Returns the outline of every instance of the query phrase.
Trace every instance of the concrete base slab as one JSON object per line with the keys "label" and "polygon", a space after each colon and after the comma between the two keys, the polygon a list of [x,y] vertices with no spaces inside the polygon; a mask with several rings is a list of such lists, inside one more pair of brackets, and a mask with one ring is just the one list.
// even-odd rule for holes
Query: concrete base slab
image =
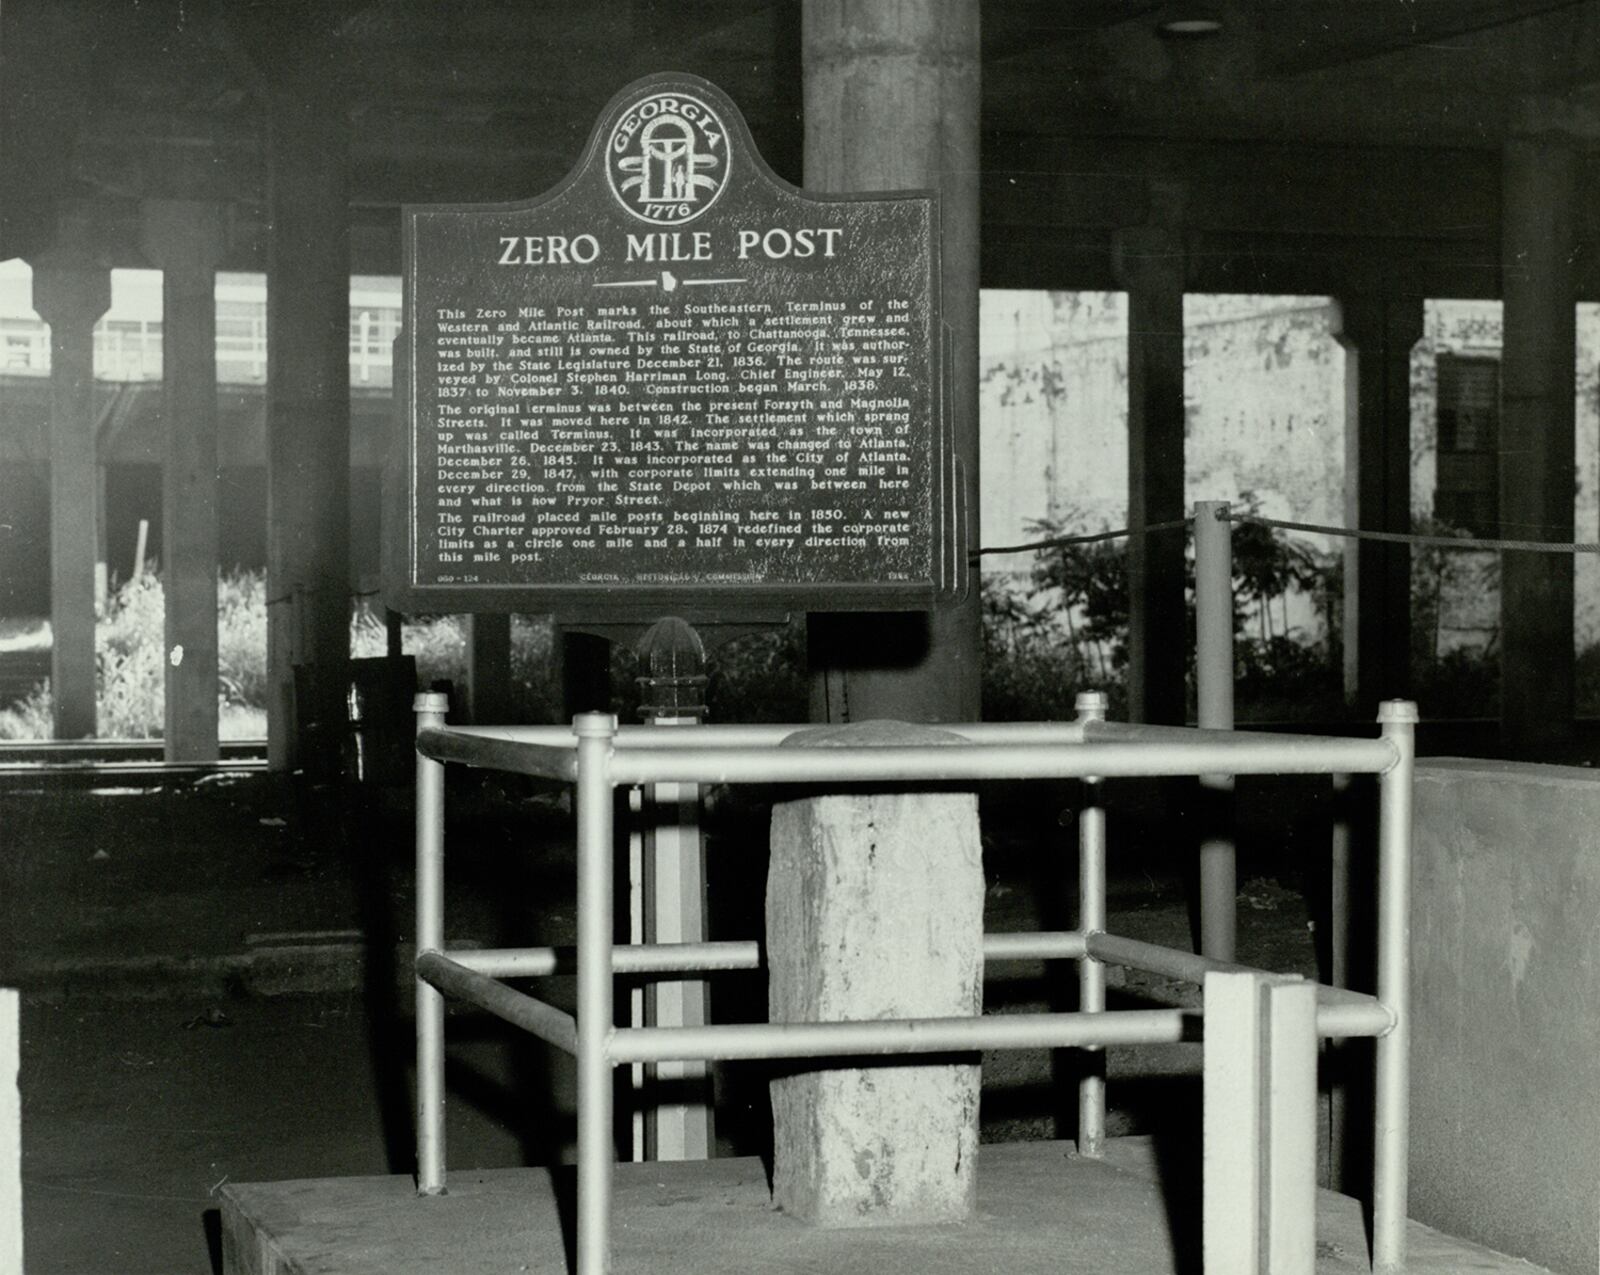
{"label": "concrete base slab", "polygon": [[[1118,1139],[1102,1162],[1080,1159],[1069,1142],[986,1144],[980,1151],[977,1215],[969,1223],[863,1231],[821,1231],[774,1211],[764,1167],[754,1158],[618,1166],[613,1269],[624,1275],[747,1275],[752,1271],[943,1275],[1000,1269],[1014,1275],[1191,1275],[1199,1270],[1199,1186],[1192,1153],[1171,1169],[1172,1189],[1162,1189],[1162,1170],[1173,1162],[1147,1139]],[[228,1185],[221,1190],[225,1275],[441,1275],[446,1272],[560,1272],[568,1269],[573,1181],[570,1170],[452,1171],[446,1196],[419,1200],[408,1177],[371,1177]],[[1540,1269],[1412,1224],[1410,1274],[1539,1275]],[[1364,1226],[1355,1200],[1323,1191],[1318,1202],[1318,1275],[1355,1275],[1368,1270]]]}

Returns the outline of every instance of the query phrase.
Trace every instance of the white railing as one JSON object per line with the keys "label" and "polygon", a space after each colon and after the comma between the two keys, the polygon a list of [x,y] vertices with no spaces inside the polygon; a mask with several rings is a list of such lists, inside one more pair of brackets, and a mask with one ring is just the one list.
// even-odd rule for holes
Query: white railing
{"label": "white railing", "polygon": [[[1378,739],[1349,739],[1106,723],[1104,696],[1081,694],[1073,723],[955,724],[964,745],[794,749],[781,745],[798,727],[717,726],[619,727],[609,714],[581,714],[567,727],[447,728],[445,696],[417,696],[416,963],[418,1194],[429,1198],[445,1191],[445,995],[471,1002],[576,1057],[578,1080],[577,1271],[602,1275],[610,1269],[615,1067],[646,1063],[979,1050],[1204,1040],[1205,1275],[1313,1275],[1315,1259],[1316,1040],[1376,1036],[1373,1270],[1386,1274],[1404,1269],[1408,1166],[1409,892],[1415,705],[1393,700],[1382,706]],[[1083,779],[1089,792],[1079,823],[1081,917],[1077,931],[985,936],[985,960],[1071,958],[1079,961],[1080,1011],[961,1018],[617,1028],[614,1024],[616,974],[674,976],[759,966],[759,941],[648,945],[614,944],[614,799],[617,788],[660,783],[765,784],[975,781],[999,779]],[[1097,795],[1103,781],[1122,776],[1373,773],[1379,782],[1377,996],[1275,976],[1217,959],[1115,936],[1106,930],[1105,823]],[[578,947],[453,951],[444,946],[445,764],[509,770],[576,786]],[[1106,965],[1145,970],[1202,984],[1204,1009],[1106,1010]],[[1092,1068],[1079,1089],[1081,1154],[1100,1155],[1105,1131],[1104,1077]],[[577,974],[576,1016],[503,982],[558,972]]]}

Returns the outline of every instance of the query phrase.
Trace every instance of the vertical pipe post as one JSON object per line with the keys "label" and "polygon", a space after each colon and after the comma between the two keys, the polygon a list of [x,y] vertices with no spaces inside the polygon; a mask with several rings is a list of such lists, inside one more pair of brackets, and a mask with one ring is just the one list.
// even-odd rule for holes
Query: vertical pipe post
{"label": "vertical pipe post", "polygon": [[[1333,987],[1351,987],[1350,951],[1351,947],[1351,894],[1353,880],[1351,790],[1351,775],[1337,772],[1331,776],[1331,811],[1328,916],[1328,976]],[[1330,1063],[1328,1088],[1329,1134],[1327,1162],[1327,1183],[1332,1189],[1345,1190],[1348,1105],[1345,1076],[1347,1055],[1344,1042],[1328,1040],[1323,1048]]]}
{"label": "vertical pipe post", "polygon": [[1351,987],[1350,949],[1352,938],[1350,930],[1353,856],[1351,801],[1351,776],[1344,772],[1331,775],[1332,815],[1330,838],[1329,951],[1329,974],[1333,987]]}
{"label": "vertical pipe post", "polygon": [[1407,1221],[1409,1117],[1410,877],[1416,723],[1419,719],[1415,702],[1389,699],[1380,705],[1378,720],[1383,738],[1391,743],[1397,755],[1394,765],[1379,776],[1377,996],[1395,1017],[1395,1026],[1376,1041],[1373,1213],[1373,1269],[1376,1275],[1401,1275],[1405,1268],[1405,1234]]}
{"label": "vertical pipe post", "polygon": [[[1200,728],[1230,730],[1234,727],[1234,678],[1232,564],[1230,507],[1227,502],[1197,501],[1194,516],[1197,650],[1197,721]],[[1233,776],[1205,775],[1199,780],[1204,793],[1202,835],[1199,847],[1200,951],[1210,958],[1232,962],[1236,952],[1236,851],[1231,832]]]}
{"label": "vertical pipe post", "polygon": [[609,1228],[614,1148],[612,1072],[608,1046],[613,1029],[613,790],[609,764],[617,723],[610,714],[580,713],[572,719],[577,738],[578,964],[577,1067],[578,1113],[577,1275],[606,1275],[610,1265]]}
{"label": "vertical pipe post", "polygon": [[[1105,818],[1098,779],[1085,779],[1085,800],[1079,816],[1079,930],[1085,934],[1104,931],[1107,922]],[[1098,1158],[1104,1154],[1106,1115],[1104,1050],[1097,1048],[1083,1051],[1084,1067],[1079,1083],[1078,1150],[1081,1156]],[[1079,1011],[1097,1013],[1105,1010],[1105,968],[1101,962],[1086,954],[1079,961]],[[1075,700],[1078,721],[1105,721],[1108,698],[1103,692],[1080,692]]]}
{"label": "vertical pipe post", "polygon": [[[424,1196],[444,1194],[445,1188],[444,1069],[444,995],[417,976],[415,983],[417,1119],[417,1192]],[[444,765],[417,753],[416,762],[415,834],[416,955],[443,948]],[[434,691],[414,696],[417,732],[443,727],[448,709],[448,696]]]}
{"label": "vertical pipe post", "polygon": [[[638,820],[644,805],[644,789],[635,785],[628,792],[629,812],[633,817],[628,827],[629,944],[636,945],[645,943],[645,833]],[[632,1101],[630,1116],[632,1162],[648,1160],[645,1105],[646,1066],[641,1063],[630,1064],[630,1094]],[[635,1028],[646,1027],[646,987],[636,983],[629,990],[629,1025]]]}

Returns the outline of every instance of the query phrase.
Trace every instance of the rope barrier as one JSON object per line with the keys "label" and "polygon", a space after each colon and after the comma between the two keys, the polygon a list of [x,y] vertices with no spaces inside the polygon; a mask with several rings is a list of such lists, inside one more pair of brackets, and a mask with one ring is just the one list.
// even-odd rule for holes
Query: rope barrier
{"label": "rope barrier", "polygon": [[[1465,550],[1514,551],[1575,554],[1600,552],[1600,542],[1555,542],[1515,539],[1494,539],[1377,531],[1276,519],[1248,513],[1217,510],[1217,518],[1237,523],[1249,523],[1276,529],[1378,542],[1429,545]],[[974,551],[972,557],[1030,552],[1073,545],[1096,543],[1133,536],[1132,527],[1107,531],[1054,537],[1024,544],[981,548]],[[1147,535],[1189,526],[1189,518],[1150,524],[1142,530]]]}
{"label": "rope barrier", "polygon": [[1231,511],[1217,515],[1230,521],[1316,534],[1392,543],[1436,545],[1449,548],[1500,551],[1518,551],[1575,554],[1582,553],[1600,553],[1600,542],[1554,542],[1514,539],[1493,539],[1376,531],[1274,519],[1252,514]]}
{"label": "rope barrier", "polygon": [[[979,548],[972,553],[973,558],[989,555],[1027,552],[1070,545],[1102,542],[1131,536],[1135,533],[1130,527],[1102,532],[1071,535],[1051,538],[1019,545]],[[1146,535],[1188,527],[1191,519],[1185,518],[1146,525],[1142,532]]]}
{"label": "rope barrier", "polygon": [[[273,598],[267,599],[264,605],[269,606],[283,605],[292,602],[296,594],[292,592]],[[359,599],[381,595],[382,590],[376,589],[361,591],[352,591],[347,595],[352,599]],[[328,586],[305,586],[299,591],[302,596],[329,591]]]}
{"label": "rope barrier", "polygon": [[[1600,553],[1600,542],[1553,542],[1513,539],[1491,539],[1377,531],[1276,519],[1248,513],[1217,510],[1218,519],[1306,533],[1389,543],[1420,544],[1467,550],[1518,551],[1573,554]],[[1059,536],[1021,544],[978,548],[970,554],[973,559],[993,555],[1024,553],[1066,546],[1097,543],[1130,537],[1136,533],[1132,527],[1105,531]],[[1192,519],[1184,518],[1148,524],[1141,533],[1148,535],[1189,527]],[[292,601],[293,593],[266,600],[269,607]],[[379,595],[381,590],[354,591],[349,595],[356,599]],[[309,593],[320,591],[319,586],[308,586],[302,592]]]}

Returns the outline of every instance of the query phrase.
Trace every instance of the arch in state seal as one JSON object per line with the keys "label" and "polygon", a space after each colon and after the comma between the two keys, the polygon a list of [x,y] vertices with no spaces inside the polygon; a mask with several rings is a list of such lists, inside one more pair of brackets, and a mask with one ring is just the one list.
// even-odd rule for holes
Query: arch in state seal
{"label": "arch in state seal", "polygon": [[704,100],[680,88],[646,95],[621,115],[612,129],[606,145],[606,170],[612,192],[621,206],[633,216],[652,225],[684,225],[707,212],[726,188],[730,165],[727,131],[716,110]]}

